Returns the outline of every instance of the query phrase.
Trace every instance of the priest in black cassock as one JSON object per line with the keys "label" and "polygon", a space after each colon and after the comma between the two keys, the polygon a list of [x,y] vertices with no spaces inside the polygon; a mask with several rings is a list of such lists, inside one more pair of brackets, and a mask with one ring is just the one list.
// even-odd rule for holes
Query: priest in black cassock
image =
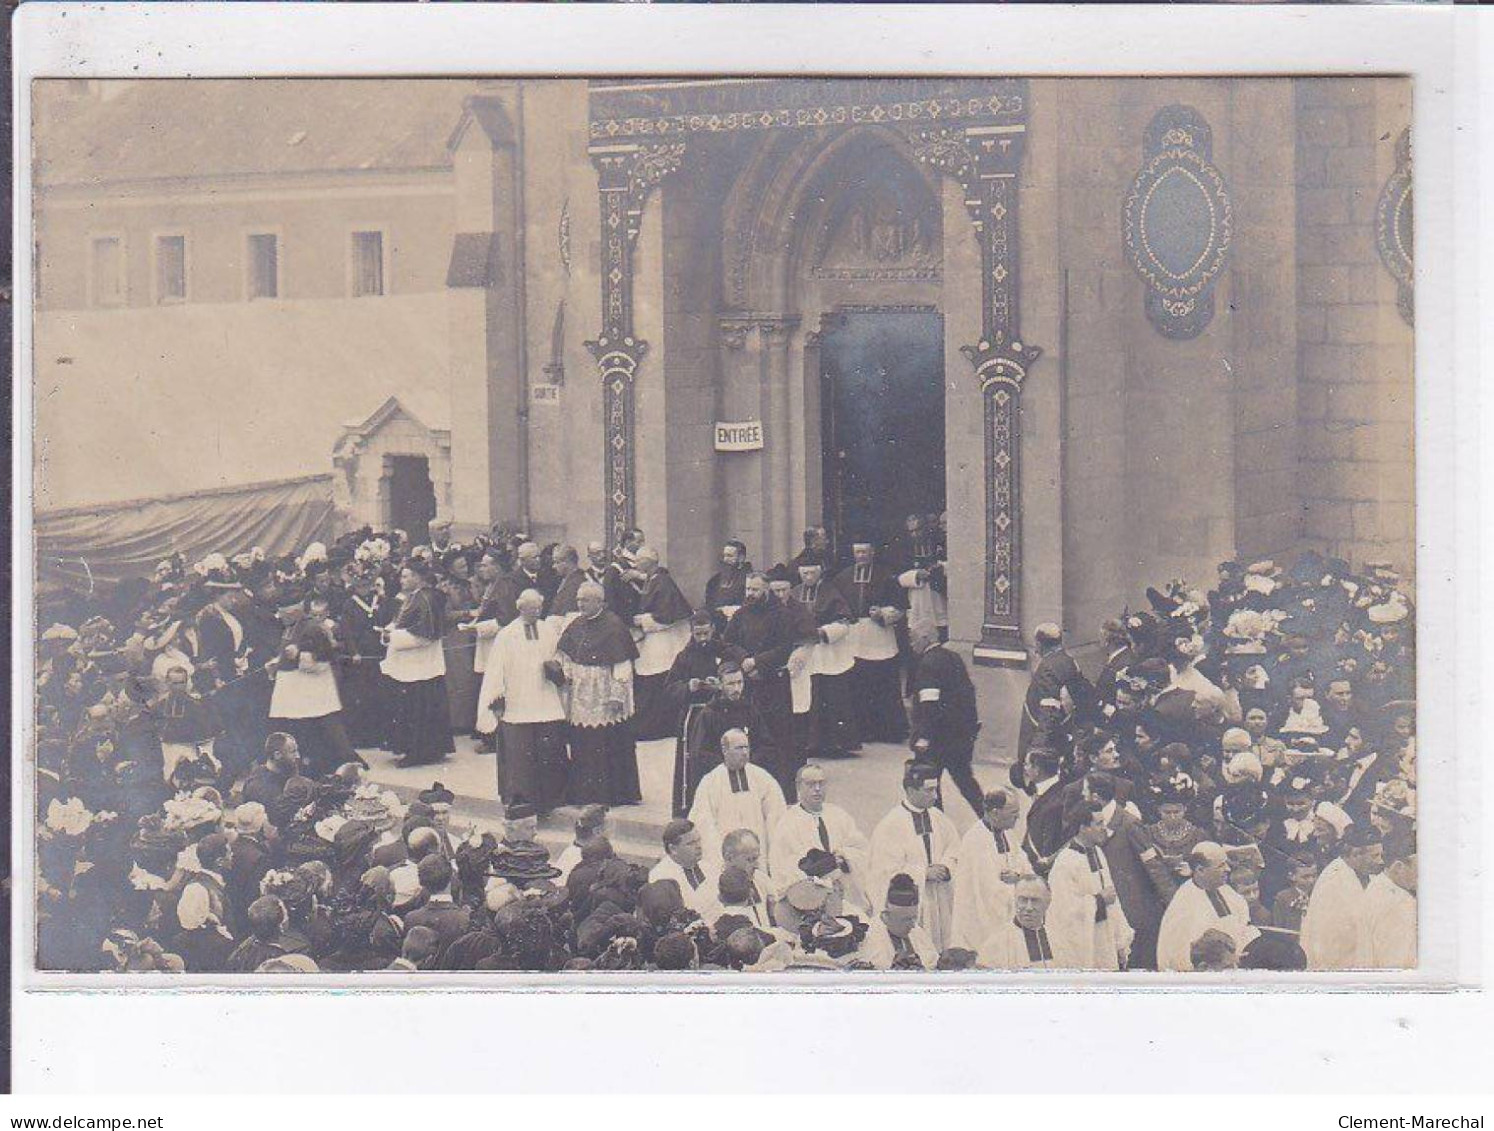
{"label": "priest in black cassock", "polygon": [[496,551],[490,550],[481,555],[476,568],[480,592],[478,604],[470,618],[478,639],[477,655],[484,655],[498,631],[517,618],[517,597],[521,589],[515,589],[502,567]]}
{"label": "priest in black cassock", "polygon": [[385,747],[388,741],[389,713],[386,690],[380,669],[381,631],[390,620],[391,608],[378,575],[360,572],[349,579],[346,597],[339,610],[338,637],[345,644],[346,652],[340,674],[349,736],[355,747]]}
{"label": "priest in black cassock", "polygon": [[576,598],[580,585],[589,578],[580,566],[579,555],[574,545],[561,544],[554,547],[551,557],[553,570],[557,581],[556,592],[549,605],[548,616],[555,620],[562,631],[578,610]]}
{"label": "priest in black cassock", "polygon": [[385,633],[388,650],[381,669],[396,688],[390,737],[391,749],[403,766],[420,765],[440,761],[454,751],[449,702],[445,679],[445,660],[441,637],[444,629],[445,597],[433,586],[431,568],[423,559],[411,558],[400,573],[402,604],[393,624]]}
{"label": "priest in black cassock", "polygon": [[845,596],[852,614],[851,638],[855,659],[851,677],[857,710],[858,737],[862,741],[901,743],[908,735],[908,726],[901,693],[901,633],[905,628],[907,598],[895,572],[877,560],[875,545],[865,540],[853,543],[853,564],[835,576],[834,583]]}
{"label": "priest in black cassock", "polygon": [[682,712],[667,695],[668,674],[675,659],[690,640],[690,619],[693,609],[652,547],[642,546],[636,552],[633,584],[639,594],[632,622],[639,634],[637,642],[638,656],[635,666],[636,740],[647,741],[670,737],[677,733]]}
{"label": "priest in black cassock", "polygon": [[257,626],[256,606],[243,589],[219,587],[209,580],[215,597],[197,616],[200,665],[211,671],[210,698],[225,725],[224,739],[217,744],[215,754],[226,768],[237,773],[247,769],[262,751],[269,732],[267,714],[273,680],[265,672],[265,663],[277,653],[279,630],[271,621]]}
{"label": "priest in black cassock", "polygon": [[633,663],[639,653],[626,623],[605,607],[605,592],[599,583],[582,583],[577,595],[579,614],[563,632],[556,648],[566,682],[571,760],[568,794],[572,803],[624,805],[642,801],[632,727],[634,710]]}
{"label": "priest in black cassock", "polygon": [[581,568],[582,575],[577,584],[589,581],[603,586],[607,608],[629,622],[636,612],[637,591],[623,579],[621,566],[614,562],[605,545],[599,541],[588,542],[586,553],[587,561]]}
{"label": "priest in black cassock", "polygon": [[838,587],[823,580],[824,568],[816,563],[799,566],[801,583],[793,592],[793,600],[813,619],[818,637],[810,659],[812,675],[812,697],[808,733],[805,743],[807,753],[825,758],[846,758],[859,749],[861,742],[857,729],[856,691],[852,673],[855,660],[851,631],[852,611],[844,594]]}

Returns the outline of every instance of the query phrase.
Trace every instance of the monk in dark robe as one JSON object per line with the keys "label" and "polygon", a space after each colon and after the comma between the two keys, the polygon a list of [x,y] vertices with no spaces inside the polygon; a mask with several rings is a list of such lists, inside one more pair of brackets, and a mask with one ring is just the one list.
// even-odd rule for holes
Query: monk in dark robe
{"label": "monk in dark robe", "polygon": [[642,800],[632,728],[634,712],[633,663],[639,653],[626,623],[605,607],[605,590],[593,581],[581,584],[577,594],[579,614],[561,635],[557,650],[567,692],[571,761],[568,794],[572,804],[634,805]]}
{"label": "monk in dark robe", "polygon": [[724,545],[722,553],[721,569],[707,581],[704,596],[705,607],[716,613],[718,628],[722,628],[731,614],[745,602],[745,580],[754,571],[751,562],[747,560],[746,546],[742,541],[733,539]]}
{"label": "monk in dark robe", "polygon": [[796,648],[817,639],[813,617],[799,606],[787,604],[771,597],[769,577],[754,571],[745,582],[744,603],[728,623],[723,640],[746,653],[742,666],[747,678],[747,694],[771,732],[771,748],[779,753],[782,765],[771,768],[789,800],[794,797],[794,778],[804,756],[795,735],[789,661]]}
{"label": "monk in dark robe", "polygon": [[691,616],[691,640],[675,659],[667,678],[666,693],[681,719],[677,735],[672,797],[674,815],[682,817],[688,813],[694,785],[702,775],[694,764],[696,752],[689,743],[692,726],[701,709],[714,698],[721,685],[720,672],[728,664],[738,668],[745,655],[740,649],[724,643],[716,633],[714,615],[704,608]]}
{"label": "monk in dark robe", "polygon": [[722,666],[720,679],[721,687],[708,704],[694,716],[690,733],[687,738],[692,754],[690,761],[692,780],[688,781],[687,808],[693,806],[696,789],[705,776],[723,763],[722,740],[727,731],[739,730],[748,735],[754,762],[772,774],[776,780],[783,776],[789,760],[785,751],[774,748],[772,731],[758,708],[745,694],[745,677],[736,663],[728,662]]}

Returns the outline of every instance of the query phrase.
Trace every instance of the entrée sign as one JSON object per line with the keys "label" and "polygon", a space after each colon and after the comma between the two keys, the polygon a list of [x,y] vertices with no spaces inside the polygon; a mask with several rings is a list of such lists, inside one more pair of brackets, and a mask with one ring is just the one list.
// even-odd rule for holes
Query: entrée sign
{"label": "entr\u00e9e sign", "polygon": [[758,421],[743,421],[741,422],[716,422],[715,427],[715,438],[714,447],[716,451],[750,451],[763,449],[764,443],[762,423]]}

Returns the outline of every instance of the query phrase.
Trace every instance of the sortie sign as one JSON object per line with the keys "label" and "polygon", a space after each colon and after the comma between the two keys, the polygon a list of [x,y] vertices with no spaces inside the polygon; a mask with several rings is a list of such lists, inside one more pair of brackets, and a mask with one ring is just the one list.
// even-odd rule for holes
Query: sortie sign
{"label": "sortie sign", "polygon": [[743,421],[739,422],[716,422],[715,427],[715,451],[746,451],[761,450],[764,446],[762,422],[758,421]]}

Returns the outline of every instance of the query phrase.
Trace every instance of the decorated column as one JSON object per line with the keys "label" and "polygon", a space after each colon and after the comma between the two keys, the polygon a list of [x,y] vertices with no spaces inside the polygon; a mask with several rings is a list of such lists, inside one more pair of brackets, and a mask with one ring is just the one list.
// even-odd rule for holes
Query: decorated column
{"label": "decorated column", "polygon": [[1023,124],[943,127],[915,131],[912,140],[918,160],[959,180],[978,236],[982,270],[982,326],[979,341],[961,348],[971,363],[983,396],[986,553],[982,636],[973,653],[976,663],[1017,666],[1027,662],[1021,615],[1021,395],[1026,375],[1042,350],[1021,339],[1019,306],[1018,175],[1025,129]]}
{"label": "decorated column", "polygon": [[598,339],[585,343],[597,361],[603,386],[605,454],[605,522],[609,546],[619,545],[626,531],[636,524],[634,378],[649,345],[634,333],[633,286],[633,255],[648,195],[665,177],[679,168],[685,152],[685,143],[593,146],[590,152],[599,177],[602,261],[601,265],[603,329]]}

